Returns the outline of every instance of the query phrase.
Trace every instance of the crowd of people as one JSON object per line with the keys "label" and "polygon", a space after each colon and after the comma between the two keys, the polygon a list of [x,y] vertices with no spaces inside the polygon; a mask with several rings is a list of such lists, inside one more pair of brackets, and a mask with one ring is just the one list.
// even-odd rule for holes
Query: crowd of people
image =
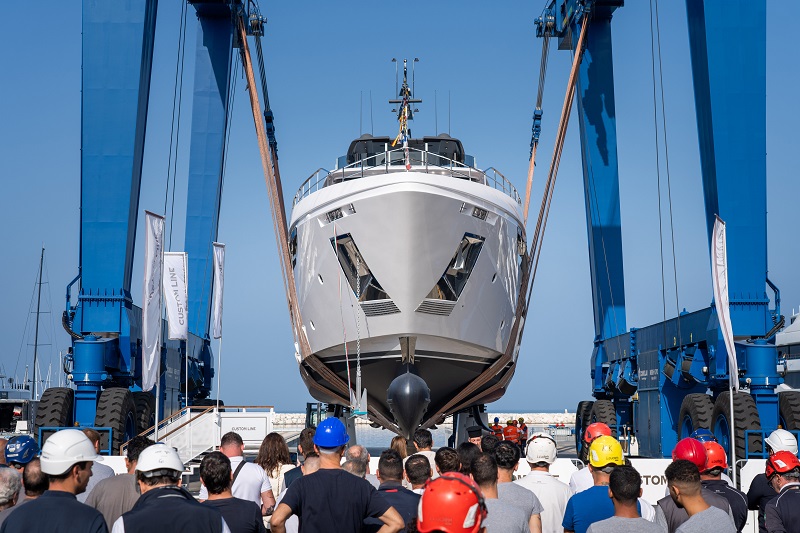
{"label": "crowd of people", "polygon": [[[234,432],[223,435],[218,450],[205,455],[198,469],[202,485],[198,498],[183,488],[184,465],[174,448],[138,436],[127,445],[126,474],[115,475],[98,454],[100,435],[92,430],[65,429],[49,436],[41,450],[33,437],[17,436],[0,445],[0,531],[0,533],[32,532],[151,533],[159,531],[225,533],[304,532],[514,533],[518,532],[557,533],[733,533],[743,531],[750,510],[758,510],[759,531],[763,533],[800,533],[800,462],[795,435],[780,428],[763,441],[769,455],[763,472],[754,479],[747,494],[736,489],[725,474],[729,466],[725,451],[708,430],[699,430],[676,444],[666,473],[667,491],[654,505],[642,498],[642,477],[623,454],[622,447],[606,424],[592,423],[583,434],[582,459],[587,464],[565,483],[550,472],[559,452],[555,439],[547,433],[534,433],[520,443],[520,425],[512,437],[469,427],[467,443],[435,449],[431,432],[421,428],[410,441],[398,436],[379,456],[374,474],[370,470],[370,454],[365,447],[351,444],[344,423],[331,417],[315,428],[304,429],[299,436],[297,465],[292,459],[286,442],[279,433],[267,434],[253,463],[245,460],[243,438]],[[531,469],[524,477],[516,474],[523,457]]]}

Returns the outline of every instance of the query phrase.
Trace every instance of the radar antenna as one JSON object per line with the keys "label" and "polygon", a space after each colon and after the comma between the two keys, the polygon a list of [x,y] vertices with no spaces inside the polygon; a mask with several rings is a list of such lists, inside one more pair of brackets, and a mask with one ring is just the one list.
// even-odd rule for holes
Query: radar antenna
{"label": "radar antenna", "polygon": [[416,57],[412,64],[412,87],[409,87],[407,76],[407,59],[403,59],[403,83],[398,95],[401,99],[395,99],[389,100],[389,104],[399,104],[399,107],[392,110],[397,113],[399,128],[398,134],[392,143],[393,147],[401,143],[404,150],[404,156],[406,169],[410,171],[411,165],[408,143],[411,133],[408,123],[408,121],[413,120],[413,113],[418,111],[418,109],[412,109],[411,104],[421,103],[422,99],[413,99],[413,87],[415,79],[414,64],[420,61]]}

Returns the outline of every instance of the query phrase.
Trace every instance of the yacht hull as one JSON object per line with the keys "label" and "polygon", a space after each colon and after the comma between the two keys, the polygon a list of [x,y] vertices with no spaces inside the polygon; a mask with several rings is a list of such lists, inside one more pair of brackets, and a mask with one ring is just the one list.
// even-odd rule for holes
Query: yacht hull
{"label": "yacht hull", "polygon": [[351,405],[349,389],[355,391],[357,371],[360,365],[362,387],[367,389],[370,419],[397,431],[408,432],[393,414],[387,393],[393,380],[407,371],[421,377],[430,390],[430,404],[420,406],[423,428],[440,422],[446,415],[470,406],[500,399],[514,371],[521,332],[519,300],[526,266],[524,231],[519,200],[482,182],[414,170],[359,177],[327,186],[300,199],[294,206],[290,226],[293,237],[293,259],[298,308],[311,354],[298,356],[301,374],[313,397],[323,402]]}

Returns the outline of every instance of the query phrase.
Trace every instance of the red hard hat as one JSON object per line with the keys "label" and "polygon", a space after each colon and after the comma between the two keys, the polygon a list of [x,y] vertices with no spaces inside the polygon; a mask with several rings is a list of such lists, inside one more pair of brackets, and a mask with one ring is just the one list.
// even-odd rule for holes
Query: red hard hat
{"label": "red hard hat", "polygon": [[724,448],[718,443],[714,441],[708,441],[703,443],[706,453],[706,458],[705,471],[709,471],[718,468],[725,469],[728,467],[726,454]]}
{"label": "red hard hat", "polygon": [[684,438],[678,442],[672,452],[672,460],[688,460],[697,466],[700,472],[706,471],[706,449],[701,441],[691,438]]}
{"label": "red hard hat", "polygon": [[769,480],[774,475],[778,473],[783,474],[791,471],[800,468],[800,459],[792,453],[788,451],[778,451],[767,459],[765,474]]}
{"label": "red hard hat", "polygon": [[590,443],[596,438],[602,436],[611,436],[611,430],[609,426],[603,423],[596,422],[589,425],[586,429],[584,435],[584,442]]}
{"label": "red hard hat", "polygon": [[487,515],[487,509],[481,492],[477,484],[469,477],[459,473],[449,472],[427,482],[418,506],[417,529],[420,533],[438,532],[451,533],[476,533],[481,530],[482,523]]}

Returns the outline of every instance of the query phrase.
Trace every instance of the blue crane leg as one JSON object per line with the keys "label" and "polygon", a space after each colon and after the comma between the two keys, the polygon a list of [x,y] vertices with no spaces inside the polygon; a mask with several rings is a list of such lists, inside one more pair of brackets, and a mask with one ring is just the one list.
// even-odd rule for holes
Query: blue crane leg
{"label": "blue crane leg", "polygon": [[123,0],[84,0],[83,7],[81,174],[80,264],[82,277],[80,300],[82,304],[80,330],[87,332],[119,332],[123,306],[130,304],[130,291],[149,92],[157,0],[143,0],[135,2]]}
{"label": "blue crane leg", "polygon": [[[586,44],[576,92],[579,110],[584,183],[594,315],[595,334],[597,339],[609,339],[626,331],[626,319],[621,230],[612,52],[611,31],[611,11],[600,10],[595,13],[587,30]],[[604,392],[604,366],[608,362],[602,343],[597,342],[592,359],[594,390],[597,395]],[[575,28],[573,35],[581,30]]]}
{"label": "blue crane leg", "polygon": [[[766,2],[747,0],[686,0],[699,141],[709,244],[716,214],[726,221],[730,309],[734,335],[741,337],[762,336],[774,326],[766,290],[767,268],[766,133]],[[777,427],[777,396],[772,392],[781,379],[777,372],[777,352],[774,345],[761,344],[747,348],[743,367],[758,407],[764,429]]]}
{"label": "blue crane leg", "polygon": [[765,334],[772,326],[766,289],[767,267],[766,140],[766,7],[765,1],[723,0],[687,0],[690,44],[702,173],[709,244],[716,214],[727,222],[728,279],[733,329],[737,336],[756,336]]}
{"label": "blue crane leg", "polygon": [[229,15],[224,17],[199,16],[198,23],[189,171],[185,247],[189,263],[189,330],[199,336],[207,336],[208,331],[211,296],[212,262],[212,244],[217,237],[224,156],[228,90],[231,63],[233,27]]}
{"label": "blue crane leg", "polygon": [[133,354],[130,341],[131,283],[154,38],[155,32],[157,0],[83,0],[81,175],[80,261],[81,283],[74,329],[85,334],[90,332],[119,334],[118,338],[99,339],[93,335],[74,342],[73,348],[75,367],[73,374],[76,387],[75,421],[84,426],[94,425],[97,398],[104,383],[111,379],[122,385],[130,385]]}
{"label": "blue crane leg", "polygon": [[190,373],[202,372],[203,390],[210,391],[213,374],[213,359],[208,343],[209,320],[213,271],[212,243],[217,239],[224,161],[228,95],[234,29],[229,9],[209,8],[198,3],[198,29],[196,50],[186,223],[185,250],[188,254],[189,304],[189,331],[207,341],[200,343],[189,343]]}

